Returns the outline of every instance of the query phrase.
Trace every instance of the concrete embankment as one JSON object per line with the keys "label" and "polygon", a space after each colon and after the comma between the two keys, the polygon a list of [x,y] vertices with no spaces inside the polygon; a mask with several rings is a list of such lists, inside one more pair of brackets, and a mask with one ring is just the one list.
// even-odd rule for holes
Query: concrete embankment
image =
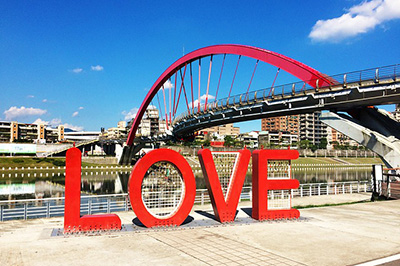
{"label": "concrete embankment", "polygon": [[118,164],[118,161],[116,157],[82,157],[82,162],[90,163],[91,164],[108,165],[114,165]]}

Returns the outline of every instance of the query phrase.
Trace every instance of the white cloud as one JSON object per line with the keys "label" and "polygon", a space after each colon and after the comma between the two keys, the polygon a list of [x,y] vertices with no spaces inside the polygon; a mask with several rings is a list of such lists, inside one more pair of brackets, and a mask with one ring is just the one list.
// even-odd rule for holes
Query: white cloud
{"label": "white cloud", "polygon": [[84,109],[84,107],[80,107],[77,109],[82,110]]}
{"label": "white cloud", "polygon": [[70,71],[77,74],[82,72],[84,70],[81,68],[76,68],[74,69],[73,69]]}
{"label": "white cloud", "polygon": [[79,115],[79,113],[80,112],[76,111],[72,114],[72,117],[75,117]]}
{"label": "white cloud", "polygon": [[170,89],[174,88],[174,86],[170,80],[167,80],[164,84],[164,89]]}
{"label": "white cloud", "polygon": [[42,124],[47,125],[50,123],[47,121],[43,121],[43,120],[39,118],[35,120],[32,124]]}
{"label": "white cloud", "polygon": [[[204,104],[207,97],[206,94],[203,94],[200,98],[200,104]],[[209,104],[211,100],[215,99],[215,96],[211,95],[208,95],[208,102]],[[198,103],[198,99],[194,101],[194,106],[197,107]],[[190,101],[189,106],[192,106],[192,102],[191,103]]]}
{"label": "white cloud", "polygon": [[326,20],[318,20],[312,29],[309,35],[310,38],[315,41],[322,41],[337,42],[347,38],[354,37],[360,34],[365,33],[373,29],[377,26],[387,21],[400,18],[400,0],[373,0],[371,1],[365,1],[358,5],[351,7],[346,13],[339,17]]}
{"label": "white cloud", "polygon": [[32,95],[27,95],[27,98],[34,98],[36,96]]}
{"label": "white cloud", "polygon": [[129,112],[124,111],[123,110],[122,115],[126,116],[124,118],[124,120],[129,121],[133,119],[133,117],[134,119],[139,109],[135,107],[136,108],[132,108]]}
{"label": "white cloud", "polygon": [[42,102],[45,103],[49,101],[47,99],[43,99]]}
{"label": "white cloud", "polygon": [[55,118],[51,120],[48,124],[55,126],[57,126],[61,124],[61,119],[57,118]]}
{"label": "white cloud", "polygon": [[105,68],[103,66],[97,65],[95,66],[91,66],[91,70],[94,71],[101,71]]}
{"label": "white cloud", "polygon": [[11,120],[17,118],[21,118],[31,116],[39,116],[44,114],[47,113],[47,110],[45,110],[37,108],[31,108],[33,107],[27,108],[23,106],[22,106],[19,108],[15,106],[11,107],[8,110],[4,111],[5,116],[6,120]]}
{"label": "white cloud", "polygon": [[[129,121],[135,118],[137,113],[139,109],[139,108],[134,107],[136,108],[132,108],[129,112],[125,111],[124,111],[120,114],[124,115],[124,119],[125,121]],[[155,110],[158,108],[154,105],[150,105],[146,108],[149,110]]]}

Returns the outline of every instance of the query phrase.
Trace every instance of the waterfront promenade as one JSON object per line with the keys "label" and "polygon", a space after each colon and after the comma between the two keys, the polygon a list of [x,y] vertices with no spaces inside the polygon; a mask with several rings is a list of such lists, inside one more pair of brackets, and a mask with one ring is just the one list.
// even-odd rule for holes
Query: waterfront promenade
{"label": "waterfront promenade", "polygon": [[[256,222],[249,218],[250,202],[241,202],[238,211],[237,222],[229,225],[221,225],[206,216],[213,213],[210,205],[196,206],[190,215],[195,220],[181,227],[170,229],[146,229],[134,226],[136,229],[120,232],[104,233],[100,235],[54,236],[54,228],[62,228],[64,219],[58,218],[27,220],[15,220],[0,223],[0,251],[1,265],[157,265],[311,265],[352,265],[400,253],[400,201],[381,201],[337,206],[301,209],[301,218],[297,221]],[[293,206],[327,204],[366,200],[370,198],[370,193],[311,197],[293,199]],[[125,228],[132,228],[132,220],[136,217],[132,211],[118,213]]]}

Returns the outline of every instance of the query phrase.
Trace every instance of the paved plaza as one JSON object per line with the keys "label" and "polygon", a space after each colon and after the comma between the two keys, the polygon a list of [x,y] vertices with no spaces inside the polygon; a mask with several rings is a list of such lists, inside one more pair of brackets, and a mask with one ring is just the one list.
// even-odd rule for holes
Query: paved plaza
{"label": "paved plaza", "polygon": [[[191,221],[180,227],[164,229],[146,229],[131,222],[135,217],[133,212],[118,213],[126,230],[122,232],[63,236],[55,234],[57,228],[63,228],[63,218],[38,219],[25,221],[9,221],[0,223],[0,251],[1,265],[185,265],[353,265],[394,255],[400,254],[400,201],[382,201],[347,205],[301,209],[301,219],[294,221],[256,222],[249,217],[251,202],[241,202],[238,209],[237,222],[227,225],[221,225],[212,219],[211,205],[201,207],[195,206],[190,216]],[[344,195],[295,198],[293,205],[325,204],[364,200],[370,198],[370,194]]]}

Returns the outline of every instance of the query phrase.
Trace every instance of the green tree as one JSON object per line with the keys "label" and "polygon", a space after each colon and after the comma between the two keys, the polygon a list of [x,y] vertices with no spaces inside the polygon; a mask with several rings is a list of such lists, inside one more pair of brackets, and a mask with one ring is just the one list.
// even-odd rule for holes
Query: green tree
{"label": "green tree", "polygon": [[235,141],[235,145],[234,143],[235,147],[243,148],[244,146],[244,141]]}
{"label": "green tree", "polygon": [[356,145],[354,145],[349,147],[351,148],[349,149],[354,150],[358,150],[358,146]]}
{"label": "green tree", "polygon": [[310,141],[308,140],[301,140],[300,143],[300,145],[299,145],[301,149],[306,149],[310,147]]}
{"label": "green tree", "polygon": [[235,145],[235,141],[234,140],[231,136],[227,135],[224,138],[224,146],[226,147],[230,147]]}
{"label": "green tree", "polygon": [[314,152],[318,149],[318,145],[312,144],[308,147],[313,151],[311,152]]}
{"label": "green tree", "polygon": [[328,142],[326,138],[322,138],[320,141],[318,148],[321,149],[326,149]]}
{"label": "green tree", "polygon": [[209,147],[210,145],[210,140],[206,139],[205,141],[204,139],[203,146],[205,147]]}

